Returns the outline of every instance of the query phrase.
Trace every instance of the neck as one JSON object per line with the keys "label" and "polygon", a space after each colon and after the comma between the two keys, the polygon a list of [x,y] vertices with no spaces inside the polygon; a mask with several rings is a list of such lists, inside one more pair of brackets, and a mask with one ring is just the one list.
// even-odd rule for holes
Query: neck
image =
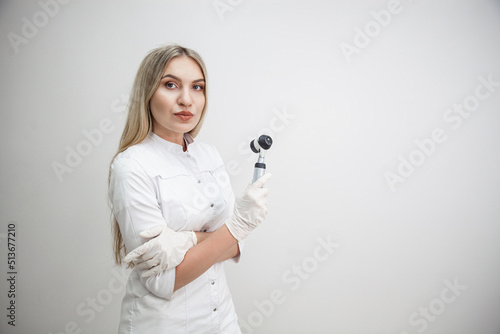
{"label": "neck", "polygon": [[187,150],[187,146],[184,139],[184,134],[168,134],[159,132],[154,130],[153,128],[153,132],[161,138],[165,140],[179,145],[183,147],[183,151],[185,151]]}

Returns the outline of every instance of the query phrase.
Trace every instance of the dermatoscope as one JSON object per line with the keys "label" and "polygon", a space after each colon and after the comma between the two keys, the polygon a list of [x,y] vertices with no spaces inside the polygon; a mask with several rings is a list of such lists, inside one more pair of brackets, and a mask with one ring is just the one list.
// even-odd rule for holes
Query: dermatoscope
{"label": "dermatoscope", "polygon": [[265,155],[266,151],[270,148],[273,142],[271,137],[267,135],[262,135],[255,139],[250,142],[250,147],[253,152],[259,154],[258,160],[255,164],[253,179],[252,184],[259,178],[265,174],[266,168],[265,159]]}

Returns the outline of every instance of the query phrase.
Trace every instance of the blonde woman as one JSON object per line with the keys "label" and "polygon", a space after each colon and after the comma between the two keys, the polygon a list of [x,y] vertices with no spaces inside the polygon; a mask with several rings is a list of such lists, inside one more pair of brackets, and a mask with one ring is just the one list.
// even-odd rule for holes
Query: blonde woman
{"label": "blonde woman", "polygon": [[114,219],[114,253],[117,264],[125,262],[134,267],[128,280],[122,305],[119,333],[240,333],[233,304],[224,273],[223,262],[230,259],[237,262],[240,255],[242,243],[249,233],[263,221],[267,213],[266,202],[268,191],[264,186],[271,175],[266,175],[247,187],[242,196],[235,200],[222,159],[214,147],[194,140],[201,127],[206,112],[207,98],[207,71],[201,58],[195,51],[176,45],[153,49],[141,63],[133,85],[127,121],[121,139],[119,149],[110,166],[109,193]]}

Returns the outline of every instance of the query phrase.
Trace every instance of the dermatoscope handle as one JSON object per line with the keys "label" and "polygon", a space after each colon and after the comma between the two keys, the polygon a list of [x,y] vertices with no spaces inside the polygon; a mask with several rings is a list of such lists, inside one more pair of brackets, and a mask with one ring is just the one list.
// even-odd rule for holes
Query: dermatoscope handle
{"label": "dermatoscope handle", "polygon": [[253,183],[258,179],[265,174],[266,168],[266,167],[265,163],[261,163],[257,162],[255,165],[252,184]]}

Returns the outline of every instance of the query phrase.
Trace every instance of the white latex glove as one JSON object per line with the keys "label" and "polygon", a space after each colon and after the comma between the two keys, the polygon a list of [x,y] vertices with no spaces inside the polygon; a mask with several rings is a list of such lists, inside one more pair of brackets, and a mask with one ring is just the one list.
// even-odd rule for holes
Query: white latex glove
{"label": "white latex glove", "polygon": [[152,238],[152,239],[128,253],[124,259],[126,263],[134,262],[135,266],[140,270],[150,269],[142,273],[141,277],[149,277],[157,274],[169,268],[174,268],[182,262],[187,251],[197,244],[197,238],[195,233],[191,231],[184,231],[176,232],[164,225],[158,225],[142,232],[138,235],[143,238]]}
{"label": "white latex glove", "polygon": [[259,225],[263,222],[267,213],[267,202],[266,198],[269,192],[269,188],[264,188],[265,183],[270,179],[271,174],[265,174],[253,183],[248,185],[243,195],[236,199],[235,202],[233,214],[225,223],[231,234],[239,241],[243,240]]}

